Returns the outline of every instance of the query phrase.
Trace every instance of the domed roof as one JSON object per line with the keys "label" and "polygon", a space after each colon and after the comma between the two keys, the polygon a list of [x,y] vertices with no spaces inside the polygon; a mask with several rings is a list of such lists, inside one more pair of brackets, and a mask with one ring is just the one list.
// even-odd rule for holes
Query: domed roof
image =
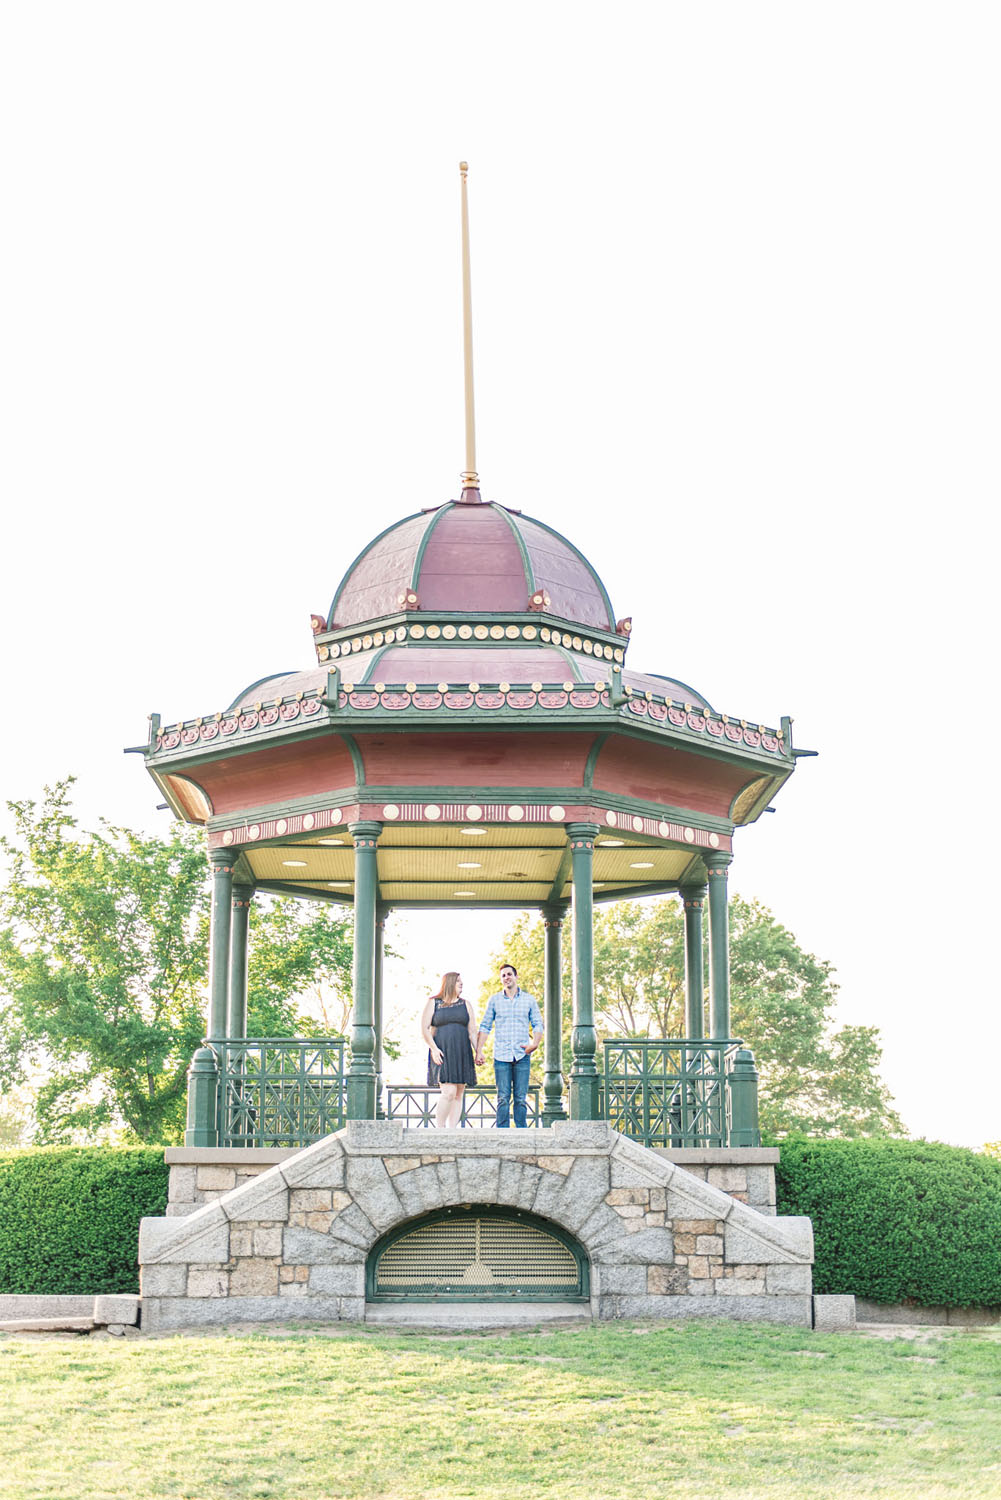
{"label": "domed roof", "polygon": [[[522,613],[533,607],[572,623],[613,632],[616,620],[607,594],[597,572],[570,542],[544,524],[498,504],[463,499],[402,520],[379,535],[350,566],[336,593],[326,622],[328,631],[355,626],[399,612],[409,591],[418,597],[408,608],[467,613]],[[531,604],[534,594],[549,597]]]}

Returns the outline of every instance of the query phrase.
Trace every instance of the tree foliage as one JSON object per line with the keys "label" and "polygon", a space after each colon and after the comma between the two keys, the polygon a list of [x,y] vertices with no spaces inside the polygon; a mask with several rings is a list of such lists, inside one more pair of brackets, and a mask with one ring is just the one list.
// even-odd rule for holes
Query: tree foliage
{"label": "tree foliage", "polygon": [[[164,837],[148,837],[103,821],[96,832],[80,832],[70,806],[70,780],[47,789],[42,801],[9,802],[14,832],[0,841],[9,874],[0,894],[0,1083],[12,1086],[39,1069],[45,1074],[35,1100],[35,1140],[45,1143],[111,1135],[149,1142],[177,1141],[183,1129],[187,1068],[205,1030],[209,887],[203,839],[199,832],[177,825]],[[323,1020],[304,1014],[297,999],[312,986],[342,997],[350,986],[351,924],[328,909],[276,899],[252,907],[248,1003],[251,1035],[329,1034]]]}
{"label": "tree foliage", "polygon": [[[796,1130],[819,1136],[853,1136],[900,1132],[904,1129],[878,1072],[882,1052],[877,1027],[833,1024],[837,993],[833,965],[806,952],[766,907],[734,897],[730,902],[732,1032],[754,1050],[759,1069],[762,1130],[778,1136]],[[596,908],[594,921],[595,1017],[599,1038],[679,1036],[684,1033],[684,917],[676,901],[623,902]],[[541,998],[544,984],[544,928],[527,914],[516,920],[493,959],[494,972],[505,959],[517,966],[522,986]],[[570,1068],[570,921],[563,933],[564,1007],[564,1071]],[[538,1072],[540,1052],[532,1059]],[[483,995],[497,986],[489,981]]]}

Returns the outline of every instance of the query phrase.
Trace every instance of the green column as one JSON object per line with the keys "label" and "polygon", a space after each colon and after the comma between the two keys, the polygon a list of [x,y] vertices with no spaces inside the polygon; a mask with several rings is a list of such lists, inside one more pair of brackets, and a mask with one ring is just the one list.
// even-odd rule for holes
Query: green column
{"label": "green column", "polygon": [[364,821],[349,825],[355,851],[354,910],[353,1009],[351,1041],[351,1058],[346,1081],[347,1119],[374,1119],[376,1107],[375,955],[376,907],[378,882],[377,867],[377,839],[382,830],[381,823]]}
{"label": "green column", "polygon": [[216,1054],[210,1046],[197,1049],[188,1071],[187,1116],[184,1144],[190,1147],[215,1146],[219,1144],[217,1115],[218,1063]]}
{"label": "green column", "polygon": [[388,907],[378,903],[376,910],[374,972],[374,1013],[375,1047],[374,1062],[376,1073],[376,1119],[386,1119],[383,1072],[384,1066],[383,1041],[383,983],[385,927],[389,911]]}
{"label": "green column", "polygon": [[255,887],[245,884],[234,884],[232,888],[232,902],[227,1037],[234,1040],[247,1038],[248,941],[250,909]]}
{"label": "green column", "polygon": [[703,934],[703,909],[706,896],[706,885],[701,884],[681,887],[679,893],[683,902],[685,925],[685,1037],[690,1040],[699,1040],[705,1036]]}
{"label": "green column", "polygon": [[563,1100],[562,1047],[562,963],[561,942],[566,906],[562,904],[548,904],[542,907],[545,934],[544,1043],[544,1069],[542,1125],[549,1128],[554,1121],[567,1119]]}
{"label": "green column", "polygon": [[228,1000],[231,936],[232,900],[232,885],[235,856],[228,850],[215,849],[208,853],[212,872],[212,898],[211,902],[208,1040],[225,1040],[228,1017]]}
{"label": "green column", "polygon": [[758,1077],[753,1054],[750,1050],[742,1048],[736,1052],[728,1077],[731,1109],[729,1144],[734,1147],[755,1147],[761,1145],[758,1109]]}
{"label": "green column", "polygon": [[733,856],[727,852],[715,851],[703,855],[708,874],[710,999],[710,1035],[713,1040],[729,1038],[730,1033],[730,1002],[727,872]]}
{"label": "green column", "polygon": [[596,1063],[597,1038],[594,1023],[593,904],[593,852],[598,826],[586,823],[567,824],[572,860],[573,982],[574,1024],[572,1034],[573,1059],[570,1082],[570,1119],[584,1121],[600,1119],[600,1078]]}

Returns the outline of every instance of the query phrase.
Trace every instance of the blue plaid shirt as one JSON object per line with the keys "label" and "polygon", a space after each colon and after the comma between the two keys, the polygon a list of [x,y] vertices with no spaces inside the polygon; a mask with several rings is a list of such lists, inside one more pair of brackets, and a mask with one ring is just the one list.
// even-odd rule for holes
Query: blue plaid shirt
{"label": "blue plaid shirt", "polygon": [[502,990],[490,997],[479,1027],[480,1032],[489,1034],[495,1023],[494,1061],[513,1062],[523,1057],[529,1040],[529,1029],[540,1036],[543,1031],[542,1016],[534,997],[519,988],[510,1000]]}

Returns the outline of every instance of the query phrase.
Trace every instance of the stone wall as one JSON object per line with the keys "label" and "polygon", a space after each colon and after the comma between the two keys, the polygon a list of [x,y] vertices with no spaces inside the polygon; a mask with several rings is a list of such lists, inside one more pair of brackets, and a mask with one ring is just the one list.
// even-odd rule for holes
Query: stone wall
{"label": "stone wall", "polygon": [[[183,1217],[297,1154],[293,1148],[242,1148],[172,1147],[165,1150],[165,1158],[170,1168],[167,1217]],[[779,1156],[778,1148],[654,1148],[658,1155],[765,1214],[776,1214],[775,1169]],[[428,1148],[433,1149],[436,1131],[423,1131]],[[544,1137],[535,1142],[536,1149],[545,1150]]]}
{"label": "stone wall", "polygon": [[[182,1216],[142,1220],[140,1255],[144,1329],[282,1319],[363,1320],[367,1254],[384,1233],[434,1209],[473,1203],[527,1210],[558,1225],[578,1239],[591,1264],[592,1315],[600,1318],[713,1316],[811,1325],[812,1230],[809,1219],[770,1216],[602,1124],[557,1124],[547,1133],[407,1130],[393,1122],[352,1122],[344,1130],[274,1164],[252,1163],[258,1173],[241,1184],[215,1178],[200,1189],[221,1196]],[[198,1164],[190,1164],[192,1191],[198,1191]]]}

